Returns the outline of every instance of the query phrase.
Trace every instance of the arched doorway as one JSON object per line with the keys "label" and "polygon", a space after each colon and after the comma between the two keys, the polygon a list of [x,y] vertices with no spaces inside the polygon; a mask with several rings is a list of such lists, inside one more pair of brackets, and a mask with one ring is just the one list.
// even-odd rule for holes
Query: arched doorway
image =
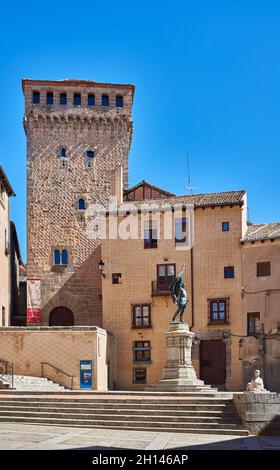
{"label": "arched doorway", "polygon": [[50,312],[49,319],[49,326],[70,326],[74,325],[74,316],[71,310],[65,307],[58,307],[54,309]]}

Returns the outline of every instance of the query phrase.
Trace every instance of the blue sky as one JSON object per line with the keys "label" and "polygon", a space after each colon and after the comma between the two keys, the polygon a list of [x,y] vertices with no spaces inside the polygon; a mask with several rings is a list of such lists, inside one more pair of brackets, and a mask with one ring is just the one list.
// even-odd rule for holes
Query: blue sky
{"label": "blue sky", "polygon": [[26,213],[26,143],[22,125],[23,101],[20,78],[45,79],[77,78],[120,83],[133,83],[136,87],[133,115],[134,123],[134,135],[130,158],[130,186],[143,179],[179,194],[187,193],[187,176],[186,153],[190,153],[191,175],[194,192],[206,192],[245,188],[248,192],[250,216],[254,223],[280,221],[279,205],[280,143],[280,1],[224,0],[123,1],[57,1],[39,2],[27,1],[5,2],[1,7],[0,51],[1,85],[0,129],[1,147],[0,160],[18,196],[12,201],[12,218],[16,223],[23,254],[25,259]]}

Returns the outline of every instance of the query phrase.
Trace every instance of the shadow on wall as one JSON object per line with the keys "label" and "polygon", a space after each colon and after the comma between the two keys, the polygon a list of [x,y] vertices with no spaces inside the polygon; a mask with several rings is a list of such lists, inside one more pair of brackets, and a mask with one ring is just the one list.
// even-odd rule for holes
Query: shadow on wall
{"label": "shadow on wall", "polygon": [[[70,277],[42,308],[42,312],[41,323],[46,326],[49,325],[49,316],[53,309],[60,307],[65,307],[73,312],[75,325],[93,325],[102,327],[102,282],[100,272],[98,268],[98,264],[101,254],[101,246],[99,245],[85,261],[76,269],[74,274]],[[50,296],[48,280],[42,282],[42,298]],[[60,274],[53,275],[59,276]]]}

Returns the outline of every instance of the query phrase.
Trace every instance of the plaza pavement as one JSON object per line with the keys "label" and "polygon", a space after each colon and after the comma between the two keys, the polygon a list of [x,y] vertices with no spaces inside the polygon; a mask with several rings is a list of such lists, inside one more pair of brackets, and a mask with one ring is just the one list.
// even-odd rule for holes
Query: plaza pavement
{"label": "plaza pavement", "polygon": [[118,449],[157,450],[167,449],[210,450],[280,450],[280,436],[256,436],[244,437],[213,435],[207,435],[180,433],[122,430],[81,428],[75,427],[64,427],[0,422],[0,450],[49,450],[72,449],[87,449],[91,450]]}

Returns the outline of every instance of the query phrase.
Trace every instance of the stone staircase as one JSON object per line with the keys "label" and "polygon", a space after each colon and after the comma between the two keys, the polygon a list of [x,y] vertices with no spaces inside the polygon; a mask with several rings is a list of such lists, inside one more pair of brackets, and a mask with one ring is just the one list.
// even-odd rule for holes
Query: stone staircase
{"label": "stone staircase", "polygon": [[[18,375],[14,375],[13,389],[20,391],[66,391],[65,387],[62,386],[44,377],[26,376]],[[11,385],[5,381],[0,380],[0,389],[10,389]],[[8,377],[3,376],[1,377],[8,379]]]}
{"label": "stone staircase", "polygon": [[23,392],[10,391],[0,393],[0,422],[17,422],[47,425],[73,426],[97,428],[124,429],[154,431],[197,433],[210,434],[226,434],[239,436],[248,435],[248,431],[243,427],[235,411],[232,398],[228,398],[222,393],[165,393],[140,392],[134,393],[125,392],[83,393],[78,392],[58,393],[51,392],[30,394]]}

